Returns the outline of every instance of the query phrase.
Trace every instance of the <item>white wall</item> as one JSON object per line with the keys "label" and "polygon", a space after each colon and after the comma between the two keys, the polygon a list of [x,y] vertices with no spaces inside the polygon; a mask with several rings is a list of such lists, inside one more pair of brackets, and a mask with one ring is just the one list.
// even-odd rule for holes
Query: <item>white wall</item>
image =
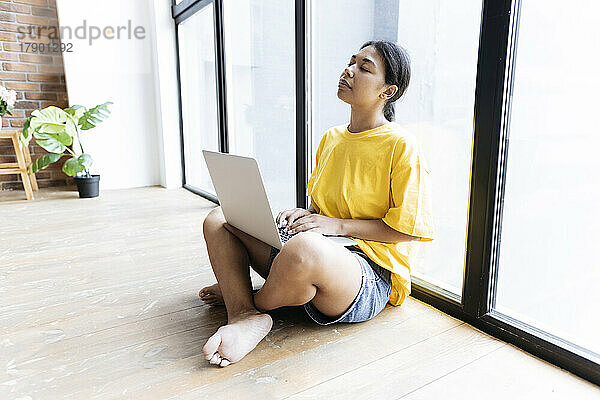
{"label": "white wall", "polygon": [[158,185],[169,187],[181,187],[181,173],[174,40],[174,24],[170,16],[169,0],[157,0],[144,7],[138,2],[107,0],[100,2],[85,2],[84,8],[81,1],[69,0],[57,0],[57,7],[60,27],[74,29],[84,24],[84,18],[87,27],[96,26],[102,29],[106,27],[127,26],[130,19],[132,28],[144,26],[144,39],[128,38],[127,31],[121,31],[121,38],[108,39],[104,37],[95,40],[90,44],[89,31],[83,39],[63,32],[62,43],[72,43],[73,51],[63,53],[67,88],[70,104],[80,104],[89,107],[111,100],[111,116],[91,131],[84,131],[81,139],[85,152],[90,154],[95,160],[90,172],[101,175],[100,189],[111,189]]}
{"label": "white wall", "polygon": [[171,14],[171,0],[154,0],[152,9],[153,15],[152,33],[155,46],[154,56],[155,70],[154,79],[157,83],[155,93],[156,115],[160,117],[157,119],[159,160],[160,172],[160,184],[169,189],[182,187],[181,147],[179,117],[179,95],[177,77],[177,68],[176,33],[175,24]]}

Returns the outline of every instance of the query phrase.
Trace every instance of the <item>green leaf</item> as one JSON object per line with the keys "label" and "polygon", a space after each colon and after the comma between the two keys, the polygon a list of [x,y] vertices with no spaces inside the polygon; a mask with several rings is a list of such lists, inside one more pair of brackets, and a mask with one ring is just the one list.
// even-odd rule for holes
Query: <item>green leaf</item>
{"label": "green leaf", "polygon": [[64,131],[55,133],[46,133],[35,131],[33,136],[39,139],[54,139],[56,140],[65,146],[70,146],[73,142],[73,137]]}
{"label": "green leaf", "polygon": [[74,138],[77,134],[77,130],[76,125],[77,127],[77,121],[73,119],[73,117],[69,115],[69,118],[65,126],[65,132],[72,138]]}
{"label": "green leaf", "polygon": [[88,130],[93,128],[105,118],[107,118],[110,111],[107,106],[113,104],[112,102],[106,102],[96,106],[83,113],[81,117],[78,122],[82,130]]}
{"label": "green leaf", "polygon": [[53,138],[49,139],[41,140],[37,140],[37,144],[41,147],[47,151],[51,153],[57,153],[59,154],[64,152],[66,148],[66,147],[59,142]]}
{"label": "green leaf", "polygon": [[36,131],[34,132],[34,136],[37,140],[37,144],[39,145],[47,151],[51,153],[55,153],[60,154],[66,150],[66,146],[72,145],[72,137],[65,132],[53,133],[45,133]]}
{"label": "green leaf", "polygon": [[37,159],[31,164],[29,168],[31,173],[36,173],[36,172],[45,168],[51,164],[57,161],[64,154],[57,154],[52,153],[41,156]]}
{"label": "green leaf", "polygon": [[85,168],[78,158],[73,157],[66,161],[62,167],[62,171],[69,176],[73,176],[80,172],[84,171]]}
{"label": "green leaf", "polygon": [[89,169],[93,163],[92,157],[88,154],[84,153],[77,158],[84,167]]}
{"label": "green leaf", "polygon": [[29,117],[24,124],[21,134],[21,142],[27,147],[32,137],[31,131],[30,128],[31,117]]}
{"label": "green leaf", "polygon": [[36,110],[32,112],[31,127],[40,131],[40,132],[57,133],[65,130],[65,126],[69,117],[67,113],[58,107],[50,106],[42,110]]}
{"label": "green leaf", "polygon": [[[64,124],[40,123],[39,122],[37,128],[40,132],[49,133],[55,133],[64,132],[65,130],[66,120]],[[34,119],[34,123],[37,122]]]}
{"label": "green leaf", "polygon": [[77,127],[78,121],[80,117],[78,114],[82,114],[84,112],[83,111],[80,113],[75,110],[71,108],[66,108],[65,111],[68,117],[68,120],[66,126],[65,124],[65,129],[68,134],[74,138],[77,134]]}
{"label": "green leaf", "polygon": [[78,121],[81,117],[87,110],[84,106],[78,105],[73,105],[70,107],[65,109],[64,111],[68,114],[76,120],[74,121]]}

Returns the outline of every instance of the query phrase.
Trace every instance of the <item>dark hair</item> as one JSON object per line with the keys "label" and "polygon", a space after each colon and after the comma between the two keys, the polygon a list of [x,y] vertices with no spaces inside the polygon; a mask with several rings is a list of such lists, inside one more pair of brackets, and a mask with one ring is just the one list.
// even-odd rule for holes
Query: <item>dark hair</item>
{"label": "dark hair", "polygon": [[385,40],[374,40],[365,42],[360,48],[361,49],[370,45],[373,45],[385,62],[385,83],[389,85],[396,85],[398,89],[394,96],[385,103],[383,112],[386,119],[389,121],[395,120],[395,114],[393,104],[396,100],[402,96],[409,85],[411,72],[410,69],[410,59],[406,50],[397,43]]}

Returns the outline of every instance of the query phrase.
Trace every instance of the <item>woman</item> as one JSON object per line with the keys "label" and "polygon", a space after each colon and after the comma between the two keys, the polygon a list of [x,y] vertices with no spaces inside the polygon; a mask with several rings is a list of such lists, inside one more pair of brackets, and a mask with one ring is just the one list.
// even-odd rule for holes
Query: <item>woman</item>
{"label": "woman", "polygon": [[[351,105],[350,124],[332,127],[323,135],[316,153],[317,164],[308,182],[307,193],[311,198],[311,206],[308,210],[297,208],[281,212],[276,220],[294,236],[279,250],[227,224],[219,207],[211,211],[204,222],[204,233],[211,265],[219,283],[202,289],[199,294],[207,304],[226,303],[229,324],[220,327],[206,342],[202,350],[210,363],[225,366],[240,360],[268,334],[273,322],[267,311],[284,306],[303,305],[310,318],[322,326],[338,322],[359,322],[371,319],[383,309],[387,302],[398,307],[410,293],[410,265],[413,242],[433,240],[433,228],[429,191],[429,171],[414,136],[395,123],[393,103],[405,92],[410,80],[410,62],[405,50],[392,41],[368,41],[350,60],[341,77],[337,94],[341,100]],[[353,237],[358,246],[343,247],[325,238],[323,234]],[[248,264],[266,280],[261,289],[253,295]]]}

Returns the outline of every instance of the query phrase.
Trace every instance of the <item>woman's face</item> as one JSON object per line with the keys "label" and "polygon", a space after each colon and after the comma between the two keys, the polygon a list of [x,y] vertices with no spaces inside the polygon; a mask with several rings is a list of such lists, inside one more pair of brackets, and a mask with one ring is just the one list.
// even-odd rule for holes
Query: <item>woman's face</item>
{"label": "woman's face", "polygon": [[[385,84],[385,65],[384,61],[374,47],[370,45],[362,49],[355,55],[350,58],[348,66],[344,70],[338,84],[338,90],[337,95],[343,101],[351,105],[365,107],[383,106],[386,100],[394,95],[398,86]],[[350,87],[344,86],[341,82],[346,81]]]}

